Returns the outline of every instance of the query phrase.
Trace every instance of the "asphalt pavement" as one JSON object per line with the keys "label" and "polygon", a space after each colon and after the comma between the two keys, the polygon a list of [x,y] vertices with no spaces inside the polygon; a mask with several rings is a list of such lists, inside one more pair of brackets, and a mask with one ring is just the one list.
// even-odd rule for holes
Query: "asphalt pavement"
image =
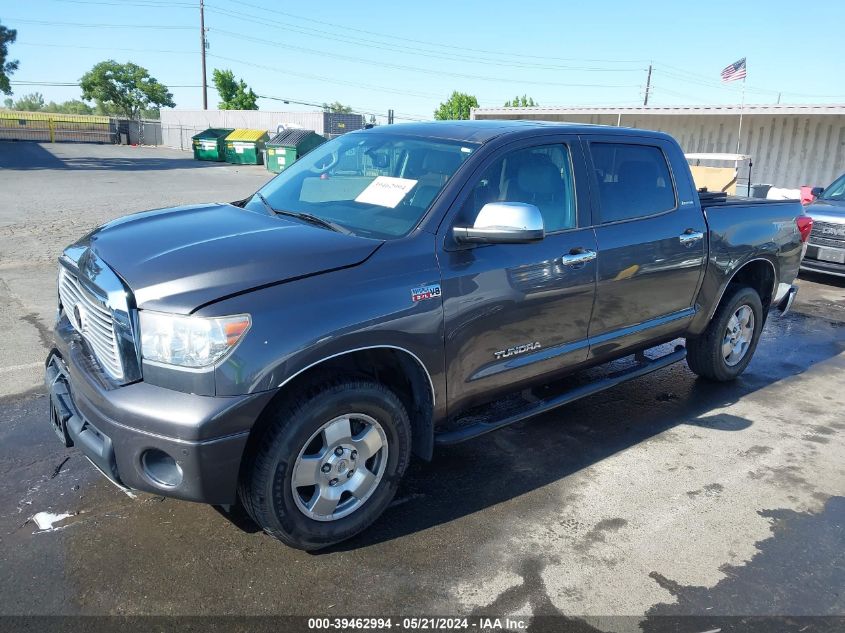
{"label": "asphalt pavement", "polygon": [[101,477],[77,451],[62,448],[50,428],[40,375],[55,306],[55,259],[63,246],[104,220],[136,210],[172,204],[241,198],[269,178],[263,168],[201,164],[173,150],[108,146],[0,143],[0,324],[4,333],[0,362],[0,615],[119,615],[284,614],[336,616],[392,614],[559,616],[587,631],[665,630],[665,616],[700,616],[700,632],[720,616],[843,616],[845,605],[845,282],[803,276],[793,313],[770,319],[748,372],[731,385],[698,381],[683,363],[466,444],[439,450],[431,463],[415,461],[392,506],[367,532],[330,550],[310,554],[289,549],[260,532],[243,514],[141,493],[132,498]]}

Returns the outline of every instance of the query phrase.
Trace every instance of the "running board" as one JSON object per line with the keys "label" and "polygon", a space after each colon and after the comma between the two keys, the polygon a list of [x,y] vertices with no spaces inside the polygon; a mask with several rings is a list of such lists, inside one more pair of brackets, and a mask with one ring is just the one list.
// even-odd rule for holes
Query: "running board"
{"label": "running board", "polygon": [[675,351],[655,359],[647,359],[630,368],[617,372],[597,381],[576,387],[562,394],[532,403],[518,412],[499,420],[488,422],[479,422],[455,429],[435,434],[435,444],[440,446],[456,444],[552,410],[561,406],[608,389],[627,381],[640,377],[685,359],[687,350],[679,345]]}

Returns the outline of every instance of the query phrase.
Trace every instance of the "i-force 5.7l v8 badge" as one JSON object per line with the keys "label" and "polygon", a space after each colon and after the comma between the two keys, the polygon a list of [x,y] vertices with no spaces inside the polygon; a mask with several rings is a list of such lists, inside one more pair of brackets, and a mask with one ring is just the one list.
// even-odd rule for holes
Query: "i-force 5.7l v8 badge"
{"label": "i-force 5.7l v8 badge", "polygon": [[411,293],[412,301],[416,303],[418,301],[440,297],[441,295],[441,288],[439,284],[429,284],[423,286],[412,288]]}

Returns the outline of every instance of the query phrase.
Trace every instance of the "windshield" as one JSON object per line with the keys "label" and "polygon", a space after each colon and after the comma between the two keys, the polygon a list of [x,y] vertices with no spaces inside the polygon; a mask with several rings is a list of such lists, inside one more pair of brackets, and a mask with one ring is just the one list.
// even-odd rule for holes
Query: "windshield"
{"label": "windshield", "polygon": [[[389,239],[403,236],[415,227],[448,181],[476,148],[476,144],[426,139],[381,133],[357,132],[339,137],[318,147],[300,159],[260,190],[268,205],[278,212],[310,214],[362,236]],[[264,204],[253,198],[249,205]]]}
{"label": "windshield", "polygon": [[843,175],[823,191],[819,198],[821,200],[845,201],[845,175]]}

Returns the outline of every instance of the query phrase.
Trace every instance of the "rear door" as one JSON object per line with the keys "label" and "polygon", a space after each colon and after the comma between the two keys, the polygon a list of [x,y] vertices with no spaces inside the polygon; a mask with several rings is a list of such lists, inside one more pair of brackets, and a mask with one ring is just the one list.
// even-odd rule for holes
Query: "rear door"
{"label": "rear door", "polygon": [[[594,298],[596,267],[596,241],[591,224],[586,165],[579,140],[574,136],[555,135],[512,143],[494,152],[467,182],[443,225],[442,251],[438,254],[442,273],[442,288],[445,314],[447,370],[450,406],[454,410],[472,401],[489,400],[550,373],[582,362],[587,358],[589,324]],[[484,203],[497,201],[524,202],[537,205],[544,217],[546,236],[542,241],[525,244],[491,244],[468,247],[456,245],[451,239],[451,228],[457,224],[471,225]]]}
{"label": "rear door", "polygon": [[590,327],[591,356],[604,356],[683,330],[694,312],[694,303],[704,266],[707,249],[707,227],[688,175],[680,170],[686,166],[677,164],[677,173],[673,173],[671,157],[679,155],[678,146],[659,138],[597,135],[584,137],[593,186],[593,213],[599,254],[595,307]]}

